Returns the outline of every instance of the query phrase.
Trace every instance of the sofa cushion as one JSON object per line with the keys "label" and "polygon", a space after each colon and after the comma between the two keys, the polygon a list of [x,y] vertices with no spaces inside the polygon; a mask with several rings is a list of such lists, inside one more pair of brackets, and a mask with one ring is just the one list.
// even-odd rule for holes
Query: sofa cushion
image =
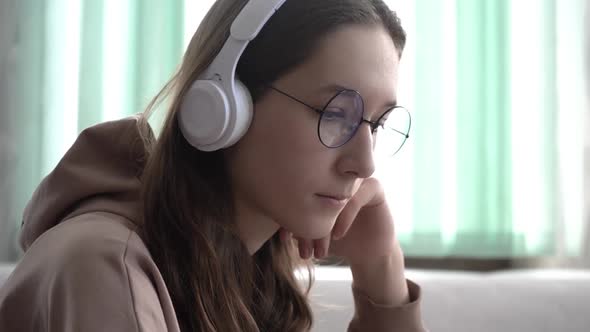
{"label": "sofa cushion", "polygon": [[[416,270],[408,270],[405,276],[421,285],[423,298],[422,312],[425,324],[431,331],[442,332],[490,332],[495,331],[512,332],[553,332],[560,331],[575,332],[590,331],[590,317],[588,310],[590,306],[590,271],[562,270],[517,270],[488,273]],[[350,285],[351,277],[349,270],[345,268],[322,267],[316,271],[316,283],[312,292],[313,306],[316,313],[316,327],[313,331],[345,331],[347,323],[353,313]]]}

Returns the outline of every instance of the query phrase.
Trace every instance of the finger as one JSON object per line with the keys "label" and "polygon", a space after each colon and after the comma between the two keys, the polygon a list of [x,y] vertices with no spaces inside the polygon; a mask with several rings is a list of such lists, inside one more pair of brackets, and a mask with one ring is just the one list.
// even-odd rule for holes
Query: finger
{"label": "finger", "polygon": [[335,225],[332,231],[332,239],[337,240],[341,239],[346,233],[351,226],[354,220],[360,209],[360,207],[358,203],[352,199],[351,199],[342,211],[337,218]]}
{"label": "finger", "polygon": [[305,239],[301,238],[297,238],[299,250],[300,257],[304,259],[306,259],[310,258],[313,254],[313,247],[312,240]]}
{"label": "finger", "polygon": [[361,208],[373,200],[375,194],[375,190],[378,189],[372,181],[367,181],[371,179],[365,179],[356,194],[351,198],[338,217],[332,232],[332,236],[334,240],[338,240],[344,236],[354,221]]}
{"label": "finger", "polygon": [[384,189],[381,183],[375,178],[368,178],[363,181],[367,189],[370,193],[370,197],[368,197],[368,202],[363,206],[374,206],[382,204],[386,201]]}
{"label": "finger", "polygon": [[319,259],[325,257],[327,254],[329,249],[329,245],[331,240],[329,236],[328,236],[321,239],[315,240],[313,241],[314,249],[314,254],[315,258]]}
{"label": "finger", "polygon": [[283,228],[280,228],[279,232],[279,236],[281,241],[284,245],[287,245],[291,239],[292,237],[292,233]]}

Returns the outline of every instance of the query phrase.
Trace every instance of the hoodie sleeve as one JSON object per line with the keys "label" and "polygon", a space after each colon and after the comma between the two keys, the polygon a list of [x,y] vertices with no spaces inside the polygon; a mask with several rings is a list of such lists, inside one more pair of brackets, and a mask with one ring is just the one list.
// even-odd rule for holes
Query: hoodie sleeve
{"label": "hoodie sleeve", "polygon": [[85,215],[65,222],[48,231],[33,244],[0,293],[0,330],[5,331],[91,332],[108,331],[144,332],[179,331],[166,317],[158,293],[158,287],[154,283],[155,275],[151,274],[148,261],[142,258],[146,255],[137,244],[135,233],[113,222],[105,221],[95,222],[93,216]]}
{"label": "hoodie sleeve", "polygon": [[91,241],[77,253],[67,254],[67,263],[61,266],[48,288],[48,309],[47,313],[48,331],[62,331],[66,332],[83,331],[93,332],[104,331],[127,331],[140,332],[139,326],[130,289],[130,280],[125,267],[121,262],[123,257],[123,251],[120,257],[104,251],[96,245],[96,241]]}
{"label": "hoodie sleeve", "polygon": [[423,325],[420,310],[421,294],[419,286],[408,279],[407,281],[410,297],[410,303],[402,306],[384,306],[375,303],[358,289],[352,287],[355,306],[355,314],[348,328],[348,332],[359,332],[363,331],[382,332],[425,332],[427,331]]}

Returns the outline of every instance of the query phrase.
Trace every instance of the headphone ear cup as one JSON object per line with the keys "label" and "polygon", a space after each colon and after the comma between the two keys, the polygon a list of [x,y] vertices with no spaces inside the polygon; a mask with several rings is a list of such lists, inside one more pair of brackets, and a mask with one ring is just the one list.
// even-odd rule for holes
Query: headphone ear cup
{"label": "headphone ear cup", "polygon": [[235,99],[236,103],[235,114],[235,125],[233,130],[224,147],[228,147],[236,143],[239,139],[245,135],[251,123],[253,116],[253,102],[252,97],[248,89],[240,80],[236,79],[234,84],[235,90]]}
{"label": "headphone ear cup", "polygon": [[179,125],[182,133],[186,140],[194,147],[203,151],[211,151],[216,150],[218,145],[226,132],[230,117],[231,108],[227,97],[221,85],[217,82],[209,80],[197,80],[191,86],[183,98],[179,113]]}
{"label": "headphone ear cup", "polygon": [[[210,80],[197,80],[191,86],[183,98],[179,114],[179,126],[184,137],[192,146],[202,151],[213,151],[229,147],[236,143],[247,131],[251,123],[253,115],[253,103],[251,95],[246,86],[240,80],[235,80],[235,108],[231,107],[230,101],[223,88],[218,82]],[[235,119],[234,125],[230,130],[229,126],[231,119]]]}

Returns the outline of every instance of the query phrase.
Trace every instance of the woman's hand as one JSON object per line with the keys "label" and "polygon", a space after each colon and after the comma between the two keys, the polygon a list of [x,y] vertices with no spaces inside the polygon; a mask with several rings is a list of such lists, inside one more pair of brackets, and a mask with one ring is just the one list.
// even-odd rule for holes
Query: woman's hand
{"label": "woman's hand", "polygon": [[[392,254],[399,246],[395,237],[393,219],[385,199],[384,191],[378,180],[374,178],[367,178],[362,183],[358,191],[345,206],[337,219],[331,235],[321,239],[313,240],[297,238],[301,258],[310,258],[313,254],[317,258],[321,258],[327,255],[332,255],[345,258],[351,264],[376,261]],[[290,236],[282,230],[284,236]]]}
{"label": "woman's hand", "polygon": [[[357,192],[346,205],[338,216],[331,236],[316,240],[312,240],[297,238],[301,258],[310,258],[313,254],[317,258],[321,258],[327,255],[342,256],[350,266],[353,277],[354,288],[366,295],[375,303],[383,305],[402,305],[409,302],[409,293],[404,274],[404,262],[402,250],[395,236],[393,220],[384,195],[384,191],[377,179],[369,178],[364,180]],[[281,229],[281,235],[285,238],[291,235]]]}

